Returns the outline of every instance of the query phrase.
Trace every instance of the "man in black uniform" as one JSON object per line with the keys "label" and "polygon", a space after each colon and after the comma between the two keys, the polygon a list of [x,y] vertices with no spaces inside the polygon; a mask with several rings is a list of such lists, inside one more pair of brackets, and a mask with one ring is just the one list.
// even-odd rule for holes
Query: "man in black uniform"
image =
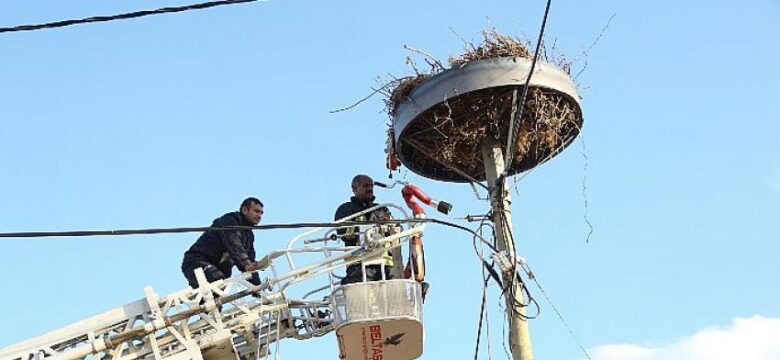
{"label": "man in black uniform", "polygon": [[[354,177],[351,185],[354,196],[348,201],[339,206],[334,216],[336,220],[352,215],[377,205],[374,201],[373,189],[374,183],[373,179],[369,176],[360,174]],[[360,262],[347,266],[346,277],[340,281],[343,284],[358,282],[362,281],[363,274]],[[389,218],[389,211],[385,208],[380,208],[359,216],[349,221],[356,221],[384,220]],[[338,232],[346,246],[360,246],[356,227],[344,229],[339,229]],[[366,265],[366,277],[368,281],[382,280],[381,265]],[[385,271],[386,279],[391,279],[390,270],[393,264],[391,257],[385,256]]]}
{"label": "man in black uniform", "polygon": [[[257,270],[258,266],[255,260],[254,237],[252,229],[241,229],[239,230],[217,230],[204,232],[185,254],[181,267],[183,274],[192,288],[197,288],[198,284],[193,271],[197,268],[202,267],[209,282],[230,277],[233,264],[242,272]],[[214,220],[211,226],[216,227],[243,226],[254,226],[259,223],[264,212],[262,203],[256,198],[250,197],[241,202],[240,211],[228,213]],[[260,284],[259,276],[256,272],[249,281],[256,285]]]}

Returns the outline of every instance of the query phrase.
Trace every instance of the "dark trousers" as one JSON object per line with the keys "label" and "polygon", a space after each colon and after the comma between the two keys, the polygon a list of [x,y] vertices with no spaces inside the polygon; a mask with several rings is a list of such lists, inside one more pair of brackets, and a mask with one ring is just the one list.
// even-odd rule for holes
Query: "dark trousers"
{"label": "dark trousers", "polygon": [[[362,266],[359,264],[354,264],[347,267],[346,276],[341,281],[342,285],[353,283],[362,282],[363,278]],[[366,277],[367,281],[378,281],[382,280],[381,265],[368,265],[366,268]],[[391,267],[385,266],[385,279],[392,279],[390,272]]]}
{"label": "dark trousers", "polygon": [[197,260],[192,260],[186,262],[182,267],[182,271],[189,284],[193,289],[198,288],[198,283],[194,274],[194,270],[199,267],[203,268],[206,278],[210,282],[228,278],[228,276],[212,264],[205,261]]}

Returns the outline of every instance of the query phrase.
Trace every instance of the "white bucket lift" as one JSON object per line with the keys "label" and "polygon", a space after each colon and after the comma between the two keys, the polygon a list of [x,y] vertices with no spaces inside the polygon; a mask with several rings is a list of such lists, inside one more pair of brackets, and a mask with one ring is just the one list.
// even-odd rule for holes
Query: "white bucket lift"
{"label": "white bucket lift", "polygon": [[334,316],[334,321],[341,359],[352,360],[378,359],[385,360],[403,360],[419,358],[422,354],[424,335],[422,320],[422,292],[420,284],[412,279],[398,279],[355,283],[344,285],[335,290],[331,298]]}
{"label": "white bucket lift", "polygon": [[[406,273],[389,280],[385,278],[385,267],[381,252],[372,258],[367,258],[361,262],[363,278],[361,282],[346,284],[336,287],[331,296],[331,306],[341,359],[350,360],[404,360],[415,359],[421,356],[423,351],[424,333],[422,318],[423,291],[420,282],[424,277],[424,258],[420,233],[413,235],[410,244],[416,244],[416,250],[410,249],[408,271],[399,271],[403,263],[395,259],[392,274]],[[417,198],[427,205],[434,207],[445,214],[449,212],[451,205],[431,198],[414,185],[406,184],[401,193],[416,219],[425,219],[424,210],[412,198]],[[372,239],[379,241],[387,234],[373,226],[362,233],[361,241]],[[365,267],[369,265],[380,265],[381,281],[367,281]]]}

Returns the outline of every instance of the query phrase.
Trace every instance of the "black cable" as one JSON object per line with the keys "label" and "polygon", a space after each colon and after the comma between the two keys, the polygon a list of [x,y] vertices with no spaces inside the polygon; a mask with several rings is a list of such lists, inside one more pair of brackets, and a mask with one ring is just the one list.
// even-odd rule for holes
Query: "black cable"
{"label": "black cable", "polygon": [[[570,325],[561,312],[553,302],[547,293],[536,278],[535,276],[529,276],[536,284],[545,299],[553,309],[556,314],[559,318],[575,342],[587,358],[587,359],[592,360],[589,354],[579,339]],[[527,264],[529,274],[533,274],[533,272]]]}
{"label": "black cable", "polygon": [[[486,227],[490,228],[495,241],[495,229],[492,224],[487,222],[489,215],[481,221],[473,237],[473,245],[476,256],[480,259],[483,266],[482,273],[484,277],[482,281],[483,290],[478,327],[474,358],[476,360],[478,357],[481,339],[481,334],[483,323],[483,321],[488,322],[486,318],[488,312],[486,307],[487,295],[487,286],[490,278],[492,277],[502,290],[503,288],[501,277],[495,269],[495,263],[489,264],[477,248],[476,241],[478,237],[481,238],[483,243],[487,243],[482,234],[483,228]],[[491,247],[494,252],[497,251],[494,240],[494,242]],[[490,352],[490,348],[488,348],[488,352]]]}
{"label": "black cable", "polygon": [[493,264],[488,264],[484,259],[483,262],[483,267],[488,271],[489,277],[490,278],[491,276],[494,280],[499,286],[499,287],[503,289],[503,283],[500,276],[496,270],[495,269]]}
{"label": "black cable", "polygon": [[455,223],[450,222],[437,219],[419,219],[425,222],[435,223],[451,227],[465,231],[469,233],[478,238],[485,244],[494,252],[499,252],[495,245],[489,242],[482,236],[473,230]]}
{"label": "black cable", "polygon": [[488,274],[483,280],[483,290],[481,306],[478,326],[477,335],[477,340],[475,349],[474,360],[478,359],[479,348],[480,344],[482,327],[484,316],[486,313],[486,305],[487,297],[486,288],[490,277]]}
{"label": "black cable", "polygon": [[258,230],[290,229],[322,227],[333,228],[376,224],[374,225],[391,224],[418,223],[433,223],[455,228],[468,232],[480,239],[494,251],[498,250],[481,236],[469,228],[447,221],[430,218],[425,219],[410,219],[363,221],[327,222],[311,222],[249,226],[202,227],[162,228],[142,229],[108,230],[66,231],[0,233],[0,238],[26,238],[49,237],[73,237],[96,236],[117,236],[150,234],[179,233],[213,231]]}
{"label": "black cable", "polygon": [[529,73],[526,79],[525,85],[519,102],[520,106],[520,110],[511,121],[509,129],[512,129],[512,133],[508,134],[507,147],[505,153],[505,168],[503,174],[501,174],[500,178],[504,178],[509,171],[512,161],[514,153],[512,150],[515,140],[520,129],[518,122],[518,119],[522,119],[523,112],[525,108],[525,102],[527,95],[531,77],[533,74],[538,57],[549,12],[552,0],[548,0],[546,6],[536,46]]}
{"label": "black cable", "polygon": [[537,300],[531,295],[529,290],[524,281],[520,277],[519,272],[516,272],[515,275],[521,286],[521,290],[525,295],[528,299],[528,303],[523,303],[519,302],[514,294],[514,290],[512,290],[512,299],[514,303],[522,307],[529,307],[532,303],[536,309],[535,315],[528,315],[528,313],[523,314],[518,311],[513,309],[515,314],[516,314],[524,320],[529,320],[537,318],[541,313],[541,309],[539,304]]}
{"label": "black cable", "polygon": [[[516,244],[513,233],[511,231],[507,231],[509,238],[507,240],[512,244],[513,256],[513,262],[512,266],[516,275],[512,277],[510,281],[507,281],[507,286],[503,290],[502,294],[506,294],[512,306],[512,313],[517,316],[526,321],[538,317],[541,312],[540,306],[534,297],[531,295],[529,290],[525,283],[519,275],[517,268],[517,259]],[[518,294],[515,292],[516,282],[519,282],[521,292],[524,292],[529,301],[526,302],[518,301],[517,298]],[[532,303],[537,310],[533,317],[523,313],[515,308],[524,308],[530,306]],[[498,214],[502,218],[502,222],[507,223],[507,218],[505,213],[501,212]]]}
{"label": "black cable", "polygon": [[[480,239],[483,244],[487,243],[482,234],[483,227],[489,227],[494,234],[494,228],[491,223],[487,223],[487,218],[482,220],[477,228],[476,233],[480,236],[472,236],[472,242],[473,248],[475,255],[479,258],[481,262],[486,264],[487,260],[482,256],[482,252],[477,247],[477,239]],[[495,242],[493,242],[491,248],[492,252],[497,252],[497,248],[495,246]]]}
{"label": "black cable", "polygon": [[0,238],[21,238],[44,237],[71,237],[94,236],[115,236],[149,234],[178,233],[213,231],[256,230],[294,229],[298,228],[321,227],[342,227],[371,224],[398,224],[410,222],[433,222],[428,219],[412,219],[410,220],[395,220],[361,221],[362,222],[353,221],[336,223],[334,222],[316,223],[312,222],[247,226],[205,227],[160,228],[142,229],[114,230],[61,231],[57,232],[32,232],[0,233]]}
{"label": "black cable", "polygon": [[166,7],[154,10],[146,10],[120,14],[107,16],[96,16],[80,19],[74,19],[58,21],[48,23],[29,25],[23,25],[12,27],[0,28],[0,33],[37,30],[41,29],[56,28],[79,24],[98,22],[104,22],[116,20],[121,20],[159,14],[180,12],[194,10],[209,8],[218,6],[259,1],[260,0],[221,0],[174,7]]}

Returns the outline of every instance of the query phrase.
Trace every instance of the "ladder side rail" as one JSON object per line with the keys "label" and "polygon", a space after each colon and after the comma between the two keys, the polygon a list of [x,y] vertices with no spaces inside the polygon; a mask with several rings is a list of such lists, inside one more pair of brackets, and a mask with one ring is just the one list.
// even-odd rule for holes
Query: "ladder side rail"
{"label": "ladder side rail", "polygon": [[47,348],[55,349],[60,346],[73,347],[97,337],[103,332],[125,325],[128,321],[149,311],[148,306],[144,298],[113,309],[39,336],[10,346],[0,350],[0,359],[15,359],[30,354],[35,354]]}

